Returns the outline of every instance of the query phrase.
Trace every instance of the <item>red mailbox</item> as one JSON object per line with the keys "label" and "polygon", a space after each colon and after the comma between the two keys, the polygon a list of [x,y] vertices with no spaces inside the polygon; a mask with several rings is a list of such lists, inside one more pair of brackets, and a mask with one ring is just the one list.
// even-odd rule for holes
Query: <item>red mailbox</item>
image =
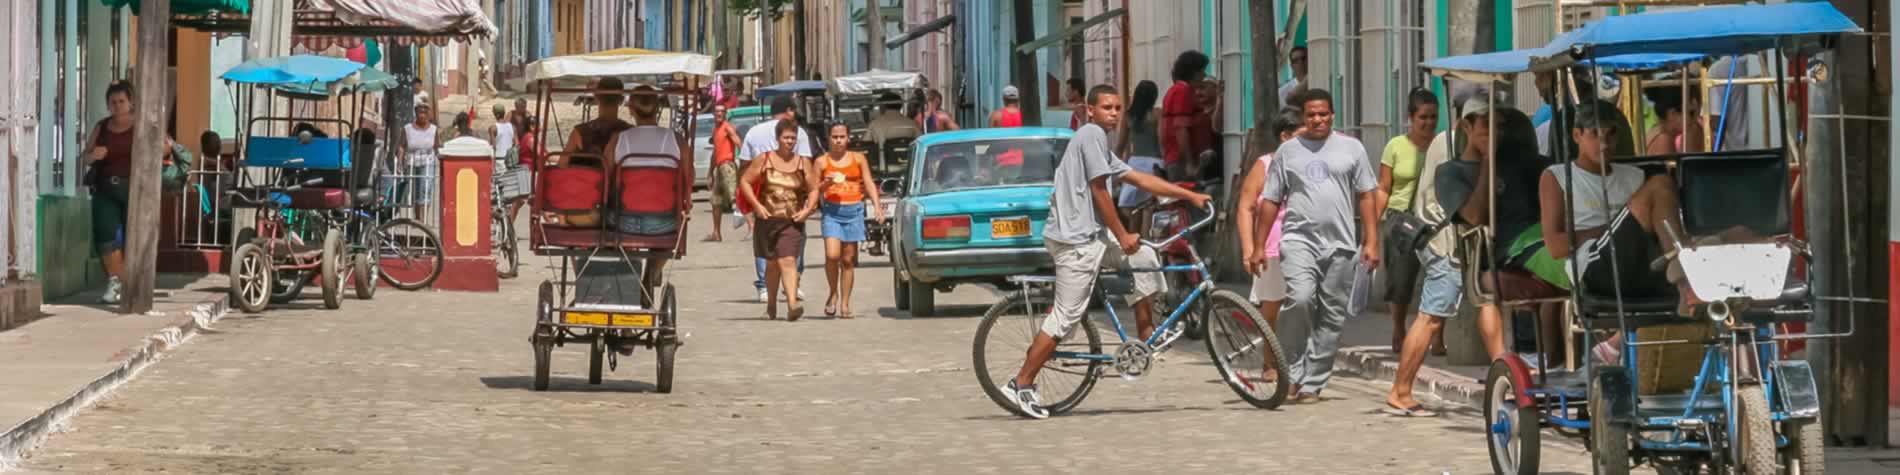
{"label": "red mailbox", "polygon": [[499,277],[492,251],[493,247],[490,227],[493,166],[493,148],[485,141],[469,136],[448,141],[440,150],[441,176],[440,238],[443,250],[443,271],[433,287],[444,290],[481,291],[490,292],[499,290]]}

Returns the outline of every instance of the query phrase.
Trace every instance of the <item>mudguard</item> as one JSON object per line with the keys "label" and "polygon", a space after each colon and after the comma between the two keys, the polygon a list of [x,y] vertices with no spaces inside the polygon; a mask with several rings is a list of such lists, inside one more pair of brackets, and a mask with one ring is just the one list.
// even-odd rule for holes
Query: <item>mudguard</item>
{"label": "mudguard", "polygon": [[1519,407],[1534,407],[1536,400],[1528,391],[1535,380],[1531,379],[1531,373],[1527,365],[1514,353],[1507,353],[1498,360],[1507,365],[1511,373],[1518,401]]}
{"label": "mudguard", "polygon": [[1632,376],[1627,368],[1616,366],[1600,366],[1595,368],[1591,384],[1600,385],[1606,407],[1590,407],[1592,417],[1608,417],[1608,421],[1620,424],[1635,424],[1636,404]]}

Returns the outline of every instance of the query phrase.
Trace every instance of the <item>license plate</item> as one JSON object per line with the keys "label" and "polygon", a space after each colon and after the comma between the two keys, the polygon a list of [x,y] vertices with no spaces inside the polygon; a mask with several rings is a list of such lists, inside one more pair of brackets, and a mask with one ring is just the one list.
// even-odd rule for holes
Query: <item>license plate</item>
{"label": "license plate", "polygon": [[1030,226],[1029,221],[1027,217],[1015,217],[1013,218],[1004,218],[992,219],[990,223],[992,228],[990,237],[999,239],[1024,237],[1029,234]]}
{"label": "license plate", "polygon": [[619,327],[655,327],[655,316],[651,314],[622,314],[616,313],[612,314],[601,312],[567,312],[563,319],[564,323],[572,325],[608,326]]}

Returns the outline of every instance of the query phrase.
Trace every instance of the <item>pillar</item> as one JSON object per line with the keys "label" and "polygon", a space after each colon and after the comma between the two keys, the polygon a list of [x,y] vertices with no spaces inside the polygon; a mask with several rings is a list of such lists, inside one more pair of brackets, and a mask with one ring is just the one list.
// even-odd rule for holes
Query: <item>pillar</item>
{"label": "pillar", "polygon": [[493,163],[493,148],[485,141],[470,136],[448,141],[440,150],[441,182],[439,186],[441,200],[439,237],[443,250],[443,271],[433,286],[439,290],[451,290],[491,292],[499,290],[499,278],[494,256],[490,230]]}

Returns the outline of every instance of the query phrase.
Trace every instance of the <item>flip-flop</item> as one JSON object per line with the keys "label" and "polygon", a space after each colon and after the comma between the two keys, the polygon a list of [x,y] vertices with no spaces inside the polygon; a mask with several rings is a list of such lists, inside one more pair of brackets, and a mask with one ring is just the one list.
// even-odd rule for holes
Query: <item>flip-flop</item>
{"label": "flip-flop", "polygon": [[701,242],[720,242],[723,240],[720,238],[716,238],[710,235],[702,237]]}
{"label": "flip-flop", "polygon": [[854,319],[855,315],[850,312],[846,311],[840,311],[834,318],[841,319]]}
{"label": "flip-flop", "polygon": [[828,302],[824,308],[824,312],[826,316],[831,317],[836,317],[838,313],[838,310],[835,304],[836,303]]}
{"label": "flip-flop", "polygon": [[1427,409],[1421,404],[1406,408],[1399,407],[1388,402],[1386,407],[1381,411],[1390,415],[1402,417],[1437,417],[1437,413]]}

